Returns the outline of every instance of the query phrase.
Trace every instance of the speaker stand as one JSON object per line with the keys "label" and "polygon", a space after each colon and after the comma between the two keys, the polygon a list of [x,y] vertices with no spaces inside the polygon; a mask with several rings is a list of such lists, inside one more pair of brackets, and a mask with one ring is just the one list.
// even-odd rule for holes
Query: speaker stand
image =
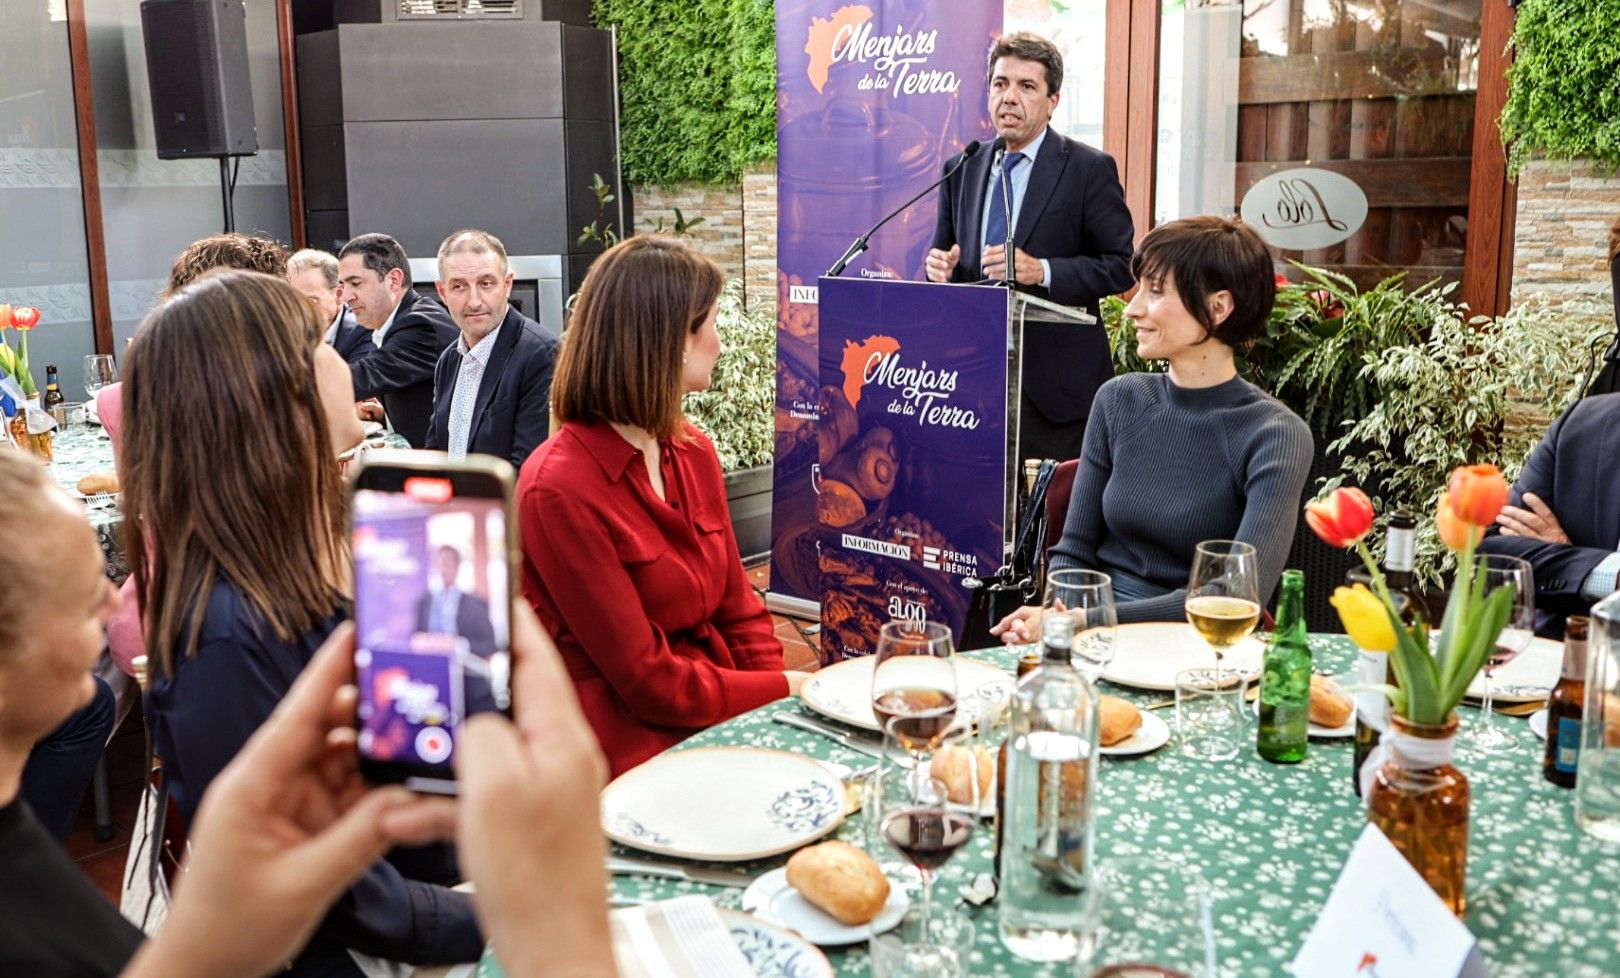
{"label": "speaker stand", "polygon": [[234,232],[234,210],[233,206],[234,188],[234,180],[231,174],[231,156],[219,156],[224,224],[223,232],[228,233]]}

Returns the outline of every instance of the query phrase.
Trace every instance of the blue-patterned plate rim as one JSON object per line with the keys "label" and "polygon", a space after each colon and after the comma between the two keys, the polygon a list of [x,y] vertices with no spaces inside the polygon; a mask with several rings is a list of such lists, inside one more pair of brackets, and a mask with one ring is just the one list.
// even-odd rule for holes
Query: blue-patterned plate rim
{"label": "blue-patterned plate rim", "polygon": [[835,978],[836,973],[830,961],[821,950],[798,934],[739,911],[720,909],[717,913],[735,940],[739,931],[749,932],[769,943],[770,956],[762,960],[755,946],[739,940],[738,946],[759,978]]}

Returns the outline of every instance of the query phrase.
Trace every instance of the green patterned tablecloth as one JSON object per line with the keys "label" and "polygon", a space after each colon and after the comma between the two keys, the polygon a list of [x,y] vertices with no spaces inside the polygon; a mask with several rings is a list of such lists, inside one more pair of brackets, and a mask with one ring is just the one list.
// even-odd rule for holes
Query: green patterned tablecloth
{"label": "green patterned tablecloth", "polygon": [[[110,439],[100,425],[78,424],[53,434],[53,460],[50,467],[53,476],[71,495],[79,496],[75,485],[82,477],[96,471],[115,471],[114,451]],[[120,537],[123,516],[115,495],[102,495],[84,499],[89,520],[96,533],[105,557],[108,576],[121,581],[130,573]]]}
{"label": "green patterned tablecloth", "polygon": [[[1313,740],[1307,760],[1295,766],[1268,765],[1249,748],[1233,763],[1209,763],[1180,756],[1173,740],[1146,757],[1102,759],[1097,832],[1098,856],[1148,856],[1191,861],[1215,887],[1215,918],[1222,978],[1272,978],[1283,974],[1317,916],[1366,817],[1350,785],[1351,741]],[[1469,778],[1473,793],[1465,922],[1479,939],[1493,978],[1595,977],[1620,975],[1620,847],[1603,845],[1579,832],[1573,823],[1572,792],[1551,786],[1540,775],[1541,744],[1523,719],[1500,716],[1496,719],[1519,739],[1521,751],[1487,756],[1459,743],[1456,764]],[[673,749],[736,744],[781,749],[861,767],[872,761],[818,736],[771,722],[773,713],[798,707],[786,699],[717,726]],[[974,976],[1073,975],[1072,967],[1038,966],[1013,958],[999,943],[993,904],[975,915],[978,936],[970,967]],[[613,884],[616,897],[663,898],[696,891],[712,895],[721,906],[737,907],[742,891],[653,878],[617,876]],[[945,870],[937,894],[954,895],[966,879],[989,866],[992,833],[985,827]],[[1343,635],[1312,636],[1317,666],[1335,674],[1349,671],[1354,650]],[[870,971],[864,946],[827,952],[841,976],[866,976]],[[862,844],[860,815],[842,824],[836,837]],[[1013,658],[1005,649],[968,653],[1011,669]],[[1141,703],[1167,697],[1114,688],[1109,690]],[[738,867],[762,873],[786,861],[781,857]],[[1477,710],[1463,709],[1464,724],[1478,720]]]}

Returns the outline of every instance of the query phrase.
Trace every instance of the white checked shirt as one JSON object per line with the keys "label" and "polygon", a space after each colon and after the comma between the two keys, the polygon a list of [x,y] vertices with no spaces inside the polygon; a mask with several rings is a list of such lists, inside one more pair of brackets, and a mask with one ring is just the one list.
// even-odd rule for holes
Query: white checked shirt
{"label": "white checked shirt", "polygon": [[451,457],[458,460],[466,457],[474,409],[483,375],[501,330],[499,326],[469,350],[464,336],[457,341],[457,349],[462,358],[452,397],[449,416],[446,448]]}

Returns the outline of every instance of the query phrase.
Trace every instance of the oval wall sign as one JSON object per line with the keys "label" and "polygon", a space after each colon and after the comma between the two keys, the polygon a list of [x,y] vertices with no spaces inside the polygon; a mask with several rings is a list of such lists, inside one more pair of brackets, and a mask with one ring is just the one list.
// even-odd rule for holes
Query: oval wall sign
{"label": "oval wall sign", "polygon": [[1245,194],[1240,207],[1241,217],[1268,243],[1283,250],[1301,250],[1321,248],[1346,240],[1359,230],[1367,217],[1369,207],[1366,195],[1354,181],[1337,172],[1309,167],[1278,171],[1259,180]]}

